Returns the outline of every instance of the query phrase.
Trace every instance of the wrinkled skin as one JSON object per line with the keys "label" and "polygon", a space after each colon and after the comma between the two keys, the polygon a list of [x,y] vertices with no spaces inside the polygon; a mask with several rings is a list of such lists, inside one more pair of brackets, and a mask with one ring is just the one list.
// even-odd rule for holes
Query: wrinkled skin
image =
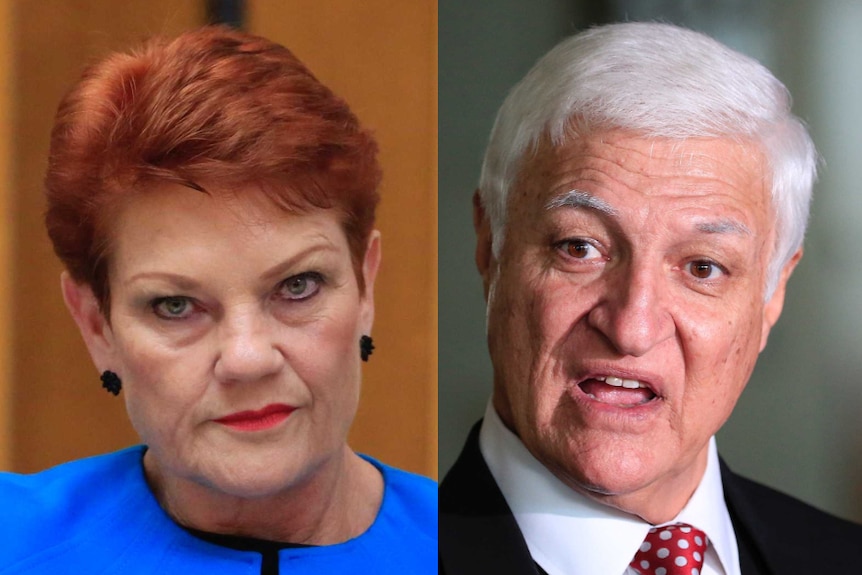
{"label": "wrinkled skin", "polygon": [[[123,394],[131,422],[148,448],[144,461],[147,477],[162,505],[178,522],[204,530],[296,542],[333,543],[359,535],[373,520],[383,494],[379,472],[347,448],[346,437],[357,408],[361,377],[358,342],[361,335],[370,333],[373,316],[373,286],[379,259],[379,233],[372,233],[361,270],[366,288],[361,293],[340,218],[332,209],[290,215],[253,190],[206,194],[173,185],[144,190],[127,198],[114,223],[109,268],[111,295],[110,318],[104,317],[89,288],[63,276],[64,296],[99,370],[111,369],[123,379]],[[265,429],[238,429],[219,422],[219,418],[275,405],[293,411],[282,421]]]}
{"label": "wrinkled skin", "polygon": [[[775,240],[773,211],[761,153],[752,145],[721,139],[662,140],[641,138],[632,133],[609,131],[571,140],[554,148],[546,140],[524,165],[509,199],[505,241],[498,259],[491,251],[492,233],[477,195],[474,216],[478,240],[476,257],[488,300],[488,342],[495,373],[493,403],[505,424],[518,435],[530,452],[566,484],[594,499],[656,523],[671,519],[682,509],[704,474],[709,439],[729,417],[781,312],[786,282],[802,252],[785,265],[776,291],[764,302],[766,272]],[[639,381],[639,389],[613,388],[600,380],[609,377]],[[575,199],[547,207],[574,189]]]}

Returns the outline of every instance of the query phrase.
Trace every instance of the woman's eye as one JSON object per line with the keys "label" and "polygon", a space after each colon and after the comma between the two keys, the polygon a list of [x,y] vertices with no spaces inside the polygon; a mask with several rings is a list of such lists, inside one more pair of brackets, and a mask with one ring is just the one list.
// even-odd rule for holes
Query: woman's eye
{"label": "woman's eye", "polygon": [[601,254],[597,248],[591,243],[585,240],[567,240],[563,242],[560,247],[566,255],[572,258],[582,260],[590,260],[600,258]]}
{"label": "woman's eye", "polygon": [[319,291],[322,283],[322,278],[318,273],[307,272],[290,277],[283,281],[280,287],[279,293],[284,299],[293,300],[303,300],[311,297]]}
{"label": "woman's eye", "polygon": [[716,279],[725,273],[723,269],[716,263],[706,260],[698,260],[687,264],[688,272],[694,277],[700,280],[711,280]]}
{"label": "woman's eye", "polygon": [[193,312],[194,308],[192,301],[188,298],[183,296],[170,296],[156,299],[151,305],[155,314],[164,319],[182,319],[187,317]]}

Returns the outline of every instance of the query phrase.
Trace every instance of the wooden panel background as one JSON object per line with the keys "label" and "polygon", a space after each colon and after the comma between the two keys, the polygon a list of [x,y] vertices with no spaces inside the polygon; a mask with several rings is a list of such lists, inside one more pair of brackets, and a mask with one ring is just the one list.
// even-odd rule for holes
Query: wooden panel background
{"label": "wooden panel background", "polygon": [[[398,466],[437,477],[437,422],[436,111],[436,1],[260,0],[248,2],[247,29],[289,46],[323,81],[348,100],[361,120],[374,130],[380,141],[384,175],[379,223],[383,236],[384,260],[376,292],[375,354],[365,370],[363,398],[350,440],[355,448]],[[0,43],[0,70],[4,99],[0,100],[0,175],[8,160],[11,185],[0,211],[12,224],[3,228],[9,240],[0,235],[0,263],[7,272],[0,284],[0,342],[10,357],[0,356],[0,401],[0,466],[27,473],[67,460],[111,450],[136,442],[121,402],[103,391],[76,329],[63,306],[59,290],[60,266],[51,250],[42,223],[43,202],[41,188],[50,129],[57,102],[86,62],[111,50],[133,44],[152,33],[172,34],[204,23],[203,2],[188,0],[41,0],[37,2],[2,1],[15,6],[12,21],[11,47]],[[7,266],[2,258],[6,246],[12,246]]]}

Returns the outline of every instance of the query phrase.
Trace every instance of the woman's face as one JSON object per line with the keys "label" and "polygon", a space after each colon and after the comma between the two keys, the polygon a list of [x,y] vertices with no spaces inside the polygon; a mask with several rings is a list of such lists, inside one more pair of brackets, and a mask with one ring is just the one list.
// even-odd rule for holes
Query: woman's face
{"label": "woman's face", "polygon": [[[90,335],[84,334],[98,368],[114,370],[121,378],[127,409],[134,428],[149,447],[148,455],[163,474],[241,497],[269,496],[302,482],[333,457],[341,455],[358,402],[360,383],[359,337],[370,332],[373,316],[373,284],[379,258],[379,234],[373,233],[364,261],[365,295],[360,294],[344,232],[334,212],[320,209],[303,215],[287,214],[256,191],[240,196],[221,194],[209,195],[172,185],[138,194],[125,205],[115,223],[109,272],[111,295],[110,323],[94,316]],[[68,302],[70,289],[84,289],[63,285]]]}

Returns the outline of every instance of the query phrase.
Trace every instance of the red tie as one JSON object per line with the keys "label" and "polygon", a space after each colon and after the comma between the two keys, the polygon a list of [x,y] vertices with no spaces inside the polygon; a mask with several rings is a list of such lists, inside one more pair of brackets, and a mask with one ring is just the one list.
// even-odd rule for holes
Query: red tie
{"label": "red tie", "polygon": [[707,544],[707,539],[705,533],[689,525],[682,523],[650,529],[645,539],[630,565],[636,571],[642,575],[700,575]]}

